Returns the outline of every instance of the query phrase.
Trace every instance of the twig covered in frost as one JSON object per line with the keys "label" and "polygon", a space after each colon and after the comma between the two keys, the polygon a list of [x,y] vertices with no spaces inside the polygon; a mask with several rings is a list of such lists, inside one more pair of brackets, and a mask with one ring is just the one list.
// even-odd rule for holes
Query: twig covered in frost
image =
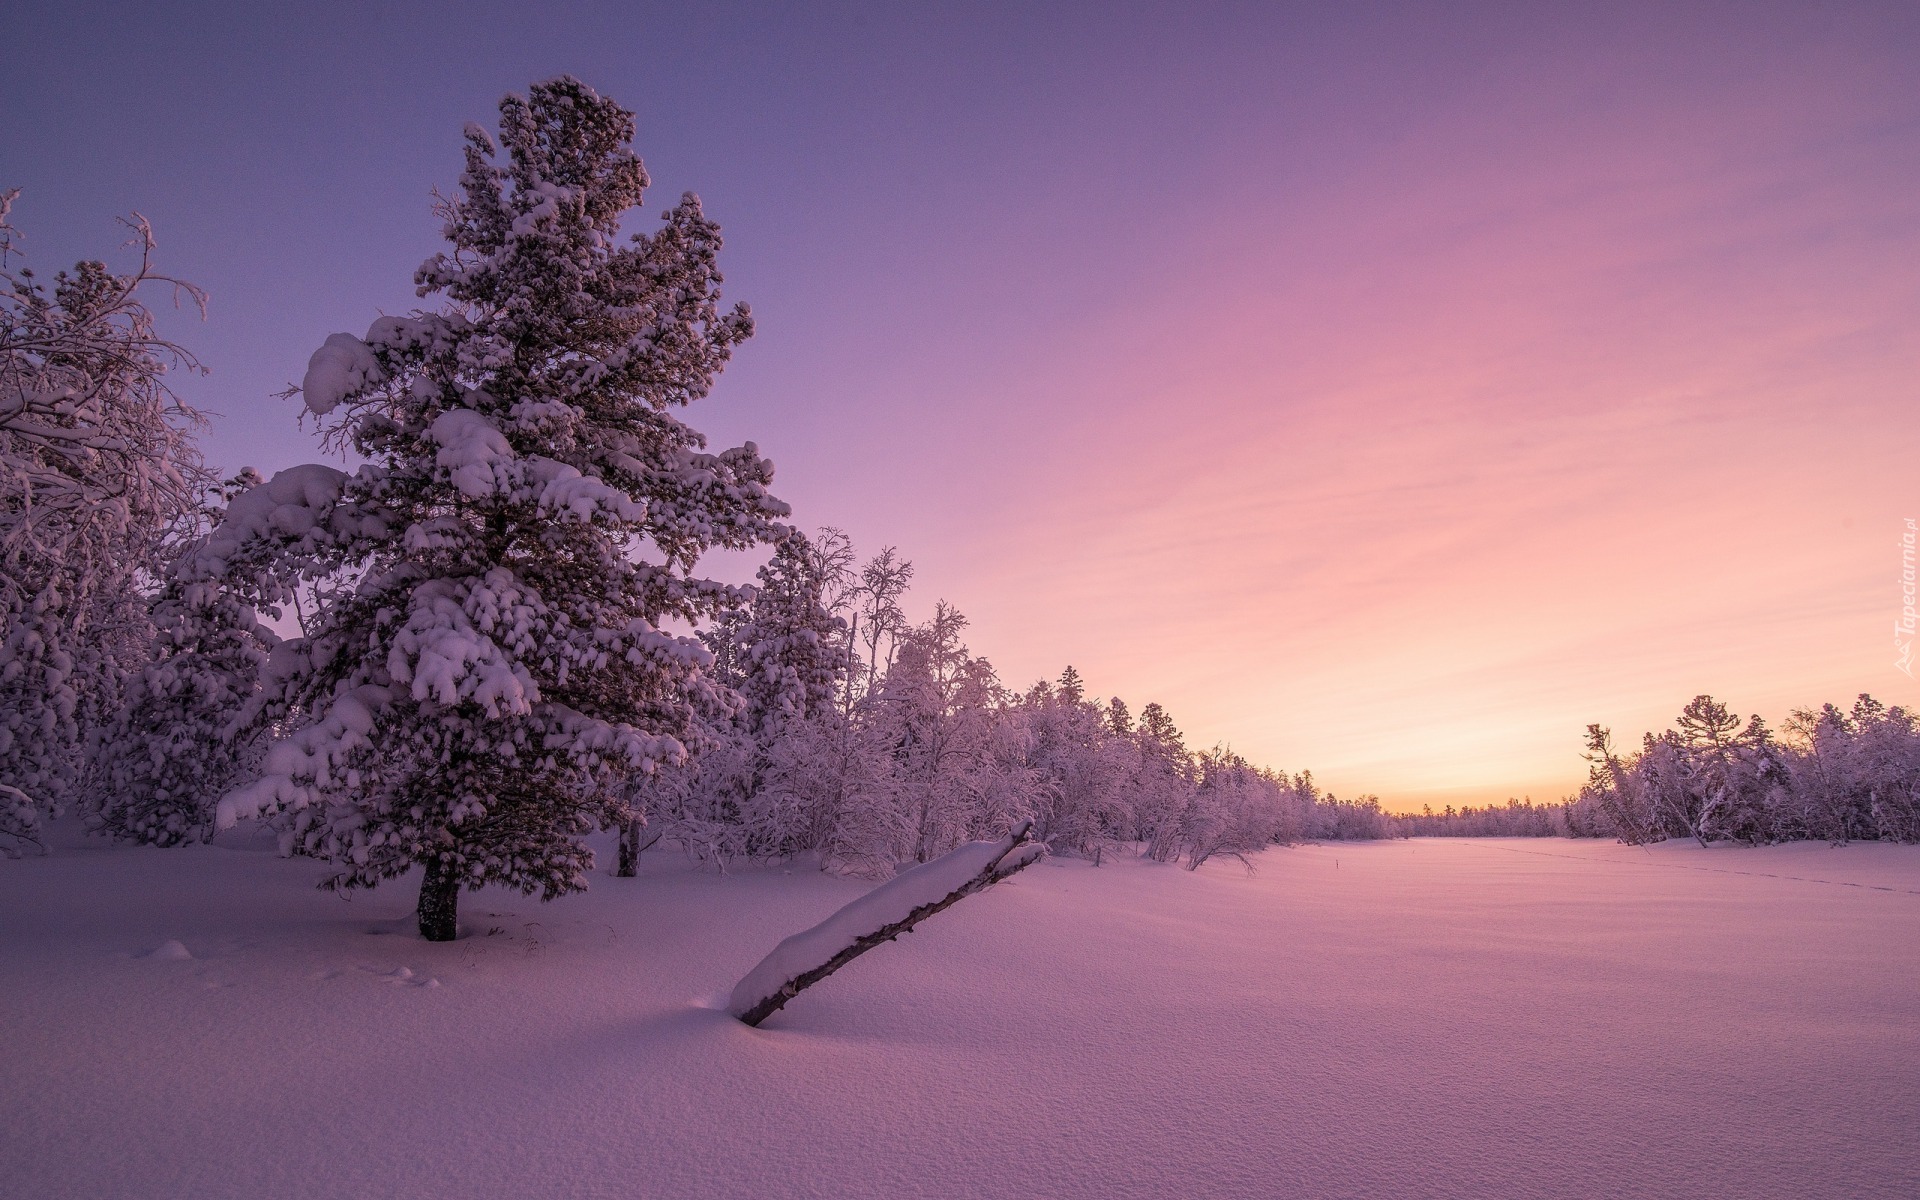
{"label": "twig covered in frost", "polygon": [[756,1027],[804,989],[819,982],[861,954],[908,931],[928,917],[1036,862],[1046,854],[1045,847],[1030,841],[1032,822],[1023,821],[1001,840],[970,842],[938,859],[911,869],[853,901],[813,928],[786,938],[734,987],[728,1011],[747,1024]]}

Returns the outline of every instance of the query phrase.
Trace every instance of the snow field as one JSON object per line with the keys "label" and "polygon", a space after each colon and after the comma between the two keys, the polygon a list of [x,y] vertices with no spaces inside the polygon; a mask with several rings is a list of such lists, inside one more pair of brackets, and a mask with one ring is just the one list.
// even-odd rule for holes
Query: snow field
{"label": "snow field", "polygon": [[596,875],[590,893],[547,904],[495,889],[463,898],[466,939],[431,945],[411,934],[405,882],[346,901],[311,889],[323,865],[231,848],[112,848],[67,834],[54,857],[0,864],[0,1015],[10,1043],[0,1082],[0,1195],[30,1197],[727,1196],[1903,1197],[1920,1194],[1920,979],[1920,849],[1883,845],[1649,849],[1544,839],[1311,845],[1189,871],[1145,863],[1040,862],[846,967],[754,1031],[718,1010],[730,985],[781,940],[860,895],[865,886],[793,866],[711,876],[655,850],[635,881]]}

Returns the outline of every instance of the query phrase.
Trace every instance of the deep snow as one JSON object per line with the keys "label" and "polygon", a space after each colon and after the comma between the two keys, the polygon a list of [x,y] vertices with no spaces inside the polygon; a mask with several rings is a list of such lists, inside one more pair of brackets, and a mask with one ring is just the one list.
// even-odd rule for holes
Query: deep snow
{"label": "deep snow", "polygon": [[0,863],[0,1194],[19,1197],[754,1196],[1909,1197],[1920,1193],[1920,847],[1805,845],[1754,850],[1517,840],[1308,846],[1188,871],[1148,863],[1047,861],[957,906],[808,991],[757,1031],[719,1011],[727,987],[780,940],[859,895],[863,885],[795,868],[707,875],[656,849],[635,881],[595,875],[592,892],[548,905],[500,891],[462,897],[468,939],[432,945],[411,934],[406,883],[344,901],[313,889],[321,864],[229,848],[110,848],[66,832],[55,856]]}

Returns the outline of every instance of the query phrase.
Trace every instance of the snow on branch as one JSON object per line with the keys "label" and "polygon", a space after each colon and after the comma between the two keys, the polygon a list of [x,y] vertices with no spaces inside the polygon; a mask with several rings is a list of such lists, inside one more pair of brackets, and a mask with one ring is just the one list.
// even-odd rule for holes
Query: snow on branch
{"label": "snow on branch", "polygon": [[863,953],[910,930],[926,918],[1044,858],[1045,847],[1031,841],[1032,821],[1023,821],[1001,840],[969,842],[940,858],[910,869],[845,906],[817,926],[786,938],[733,988],[728,1010],[747,1025],[758,1026],[801,991],[822,980]]}

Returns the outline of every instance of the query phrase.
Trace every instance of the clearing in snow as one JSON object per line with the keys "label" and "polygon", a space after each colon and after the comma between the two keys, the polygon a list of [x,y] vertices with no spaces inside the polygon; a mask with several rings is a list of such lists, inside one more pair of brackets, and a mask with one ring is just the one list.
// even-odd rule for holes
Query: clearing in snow
{"label": "clearing in snow", "polygon": [[0,1017],[10,1043],[0,1082],[0,1194],[39,1197],[721,1196],[1910,1197],[1920,1193],[1920,848],[1873,844],[1698,849],[1540,839],[1309,845],[1187,871],[1149,862],[1045,860],[846,968],[755,1030],[727,1015],[725,990],[773,943],[868,890],[795,864],[713,876],[660,849],[643,856],[636,880],[596,875],[590,892],[546,904],[495,889],[467,897],[468,937],[432,944],[412,933],[407,882],[345,899],[314,889],[326,866],[244,849],[108,847],[59,824],[56,854],[0,866]]}

